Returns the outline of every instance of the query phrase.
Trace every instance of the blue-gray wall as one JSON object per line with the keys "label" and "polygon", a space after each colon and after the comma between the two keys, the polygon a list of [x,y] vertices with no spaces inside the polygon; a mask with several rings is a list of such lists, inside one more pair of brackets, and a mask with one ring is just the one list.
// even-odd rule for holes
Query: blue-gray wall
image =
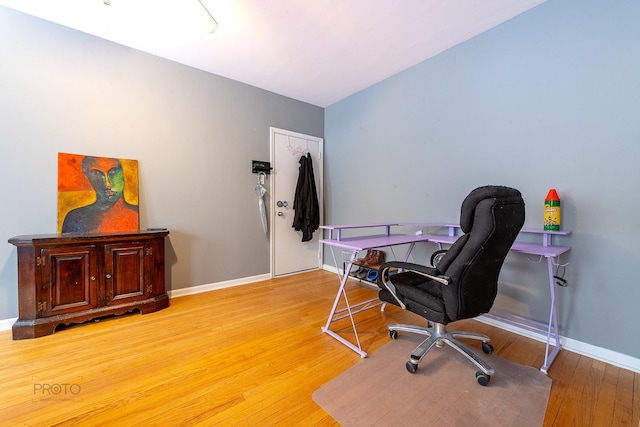
{"label": "blue-gray wall", "polygon": [[[549,188],[556,188],[562,200],[562,226],[574,234],[554,241],[574,247],[566,258],[569,287],[557,289],[562,336],[635,357],[640,357],[638,310],[640,271],[640,247],[637,223],[640,204],[640,1],[579,0],[551,0],[503,24],[387,80],[325,109],[326,223],[347,223],[389,221],[456,221],[461,200],[474,187],[487,184],[506,184],[521,189],[527,204],[527,227],[541,227],[544,199]],[[528,261],[524,256],[510,255],[503,275],[498,306],[546,322],[550,303],[545,264]]]}
{"label": "blue-gray wall", "polygon": [[169,288],[173,290],[266,274],[270,271],[269,242],[262,230],[254,189],[257,178],[251,172],[251,160],[269,160],[269,127],[273,126],[322,137],[324,128],[323,109],[191,68],[32,17],[0,6],[0,147],[0,248],[0,320],[17,317],[17,271],[16,248],[6,242],[14,235],[55,232],[57,221],[57,152],[63,152],[139,160],[141,227],[166,227],[170,229],[168,256]]}

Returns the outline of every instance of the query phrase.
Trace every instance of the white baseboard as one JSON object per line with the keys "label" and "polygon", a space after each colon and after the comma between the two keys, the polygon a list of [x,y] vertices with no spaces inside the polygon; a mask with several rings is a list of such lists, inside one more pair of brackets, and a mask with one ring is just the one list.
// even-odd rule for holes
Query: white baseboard
{"label": "white baseboard", "polygon": [[339,270],[337,267],[331,265],[323,264],[322,269],[326,271],[332,272],[337,274],[338,272],[342,272],[342,269]]}
{"label": "white baseboard", "polygon": [[209,284],[205,284],[182,289],[171,290],[167,292],[170,298],[174,298],[206,292],[214,290],[247,284],[271,279],[271,274],[263,274],[254,276]]}
{"label": "white baseboard", "polygon": [[12,325],[14,324],[17,319],[18,318],[9,318],[7,319],[1,319],[0,322],[0,332],[3,331],[7,331],[12,329]]}
{"label": "white baseboard", "polygon": [[[576,353],[625,369],[640,373],[640,359],[629,356],[615,351],[600,347],[562,336],[560,336],[560,341],[562,349]],[[499,319],[480,316],[476,320],[541,342],[546,342],[546,337],[536,333],[509,323],[501,321]]]}

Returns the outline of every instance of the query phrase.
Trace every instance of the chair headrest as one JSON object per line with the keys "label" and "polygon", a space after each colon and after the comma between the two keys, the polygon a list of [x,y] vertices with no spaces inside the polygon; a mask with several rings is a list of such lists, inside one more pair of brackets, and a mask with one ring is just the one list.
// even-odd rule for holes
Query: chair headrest
{"label": "chair headrest", "polygon": [[460,227],[463,232],[467,233],[472,229],[476,206],[483,200],[488,199],[492,199],[508,201],[514,201],[522,198],[521,193],[516,189],[504,186],[484,186],[475,189],[465,198],[461,206]]}

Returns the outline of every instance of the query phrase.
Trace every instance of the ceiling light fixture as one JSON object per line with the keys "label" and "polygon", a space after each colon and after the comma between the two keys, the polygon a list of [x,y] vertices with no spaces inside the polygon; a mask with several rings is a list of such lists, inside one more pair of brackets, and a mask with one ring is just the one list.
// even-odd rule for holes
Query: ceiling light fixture
{"label": "ceiling light fixture", "polygon": [[203,2],[202,0],[198,0],[202,7],[211,19],[213,24],[209,32],[213,34],[216,30],[218,26],[218,23],[211,13],[207,8]]}

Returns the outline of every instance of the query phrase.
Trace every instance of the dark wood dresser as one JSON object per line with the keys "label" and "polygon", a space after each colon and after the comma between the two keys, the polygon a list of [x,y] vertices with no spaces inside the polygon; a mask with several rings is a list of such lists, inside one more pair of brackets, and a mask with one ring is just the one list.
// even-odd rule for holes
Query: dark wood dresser
{"label": "dark wood dresser", "polygon": [[78,323],[104,316],[121,314],[137,310],[143,314],[152,312],[168,307],[169,301],[165,289],[165,237],[170,233],[166,230],[97,234],[73,233],[58,235],[29,235],[12,237],[9,242],[18,248],[18,283],[19,317],[12,327],[13,339],[18,340],[38,337],[54,333],[57,326],[64,324]]}

